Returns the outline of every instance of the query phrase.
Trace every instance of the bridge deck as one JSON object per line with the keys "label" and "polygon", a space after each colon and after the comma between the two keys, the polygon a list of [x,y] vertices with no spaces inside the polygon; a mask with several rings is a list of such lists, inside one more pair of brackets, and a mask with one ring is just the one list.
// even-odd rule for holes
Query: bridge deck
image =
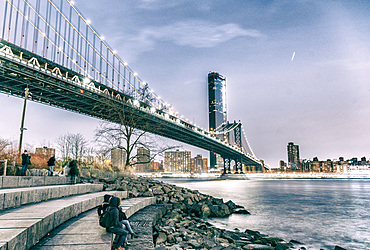
{"label": "bridge deck", "polygon": [[261,166],[261,161],[243,152],[238,148],[220,140],[220,139],[188,122],[173,115],[168,114],[162,110],[155,109],[146,103],[136,100],[128,94],[94,81],[84,82],[84,76],[54,63],[48,60],[5,41],[1,39],[0,48],[9,48],[7,54],[5,50],[0,53],[0,92],[14,95],[19,97],[23,96],[26,87],[32,93],[31,100],[47,104],[52,106],[69,110],[90,116],[120,124],[127,124],[138,129],[179,141],[217,153],[227,158],[241,160],[244,165],[252,165]]}

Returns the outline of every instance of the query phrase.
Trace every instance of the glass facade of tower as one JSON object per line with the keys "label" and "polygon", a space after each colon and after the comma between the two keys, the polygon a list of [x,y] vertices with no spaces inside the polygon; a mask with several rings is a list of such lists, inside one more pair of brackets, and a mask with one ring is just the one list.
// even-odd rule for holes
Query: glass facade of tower
{"label": "glass facade of tower", "polygon": [[208,86],[209,108],[209,127],[210,131],[214,130],[227,121],[226,102],[226,78],[218,73],[214,72],[210,72],[208,75]]}
{"label": "glass facade of tower", "polygon": [[299,146],[294,144],[293,142],[289,142],[287,146],[288,160],[288,168],[295,170],[300,168],[300,161],[299,150]]}
{"label": "glass facade of tower", "polygon": [[[220,74],[216,72],[210,72],[208,75],[208,96],[209,100],[208,105],[209,103],[209,129],[211,132],[215,130],[220,127],[224,122],[225,124],[227,120],[226,97],[226,78]],[[215,168],[217,161],[217,156],[214,152],[210,152],[210,167]],[[223,139],[223,135],[219,135],[221,139]]]}

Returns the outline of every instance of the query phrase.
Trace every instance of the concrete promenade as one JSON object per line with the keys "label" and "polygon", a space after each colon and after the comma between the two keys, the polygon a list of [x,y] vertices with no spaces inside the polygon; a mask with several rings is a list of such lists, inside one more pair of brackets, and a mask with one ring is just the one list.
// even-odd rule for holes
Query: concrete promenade
{"label": "concrete promenade", "polygon": [[[47,249],[58,250],[65,249],[78,250],[82,249],[95,250],[110,250],[111,238],[111,233],[106,233],[105,229],[99,226],[98,221],[98,217],[96,209],[93,209],[84,213],[79,216],[68,221],[57,228],[44,238],[36,245],[31,250],[42,249]],[[122,208],[126,213],[129,218],[134,231],[140,236],[134,239],[129,239],[130,246],[126,247],[126,249],[154,249],[152,233],[153,222],[160,216],[164,206],[158,205],[152,205],[156,202],[154,197],[141,197],[137,198],[133,198],[122,200]]]}
{"label": "concrete promenade", "polygon": [[132,244],[125,249],[154,249],[153,236],[153,226],[158,218],[162,216],[168,206],[156,205],[156,197],[140,197],[127,199],[127,191],[103,191],[103,184],[82,184],[68,185],[69,178],[61,177],[28,176],[8,176],[0,178],[1,187],[0,192],[0,250],[54,249],[110,249],[111,239],[111,234],[106,233],[105,229],[99,226],[96,207],[102,203],[104,194],[111,194],[123,199],[121,206],[130,220],[135,232],[139,234],[139,238],[128,240]]}
{"label": "concrete promenade", "polygon": [[[75,217],[86,211],[90,210],[98,206],[102,202],[104,194],[108,193],[121,198],[127,198],[127,191],[118,191],[102,192],[103,184],[77,184],[74,185],[35,186],[24,188],[6,188],[0,189],[0,250],[22,250],[29,249],[51,231],[70,219]],[[41,180],[46,178],[30,177],[32,178],[16,177],[2,177],[2,183],[9,183],[16,180],[20,186],[24,186],[25,180],[35,184],[35,180]],[[68,179],[64,177],[52,177],[56,183],[63,182]],[[46,185],[44,181],[42,185]],[[22,180],[20,184],[19,180]]]}

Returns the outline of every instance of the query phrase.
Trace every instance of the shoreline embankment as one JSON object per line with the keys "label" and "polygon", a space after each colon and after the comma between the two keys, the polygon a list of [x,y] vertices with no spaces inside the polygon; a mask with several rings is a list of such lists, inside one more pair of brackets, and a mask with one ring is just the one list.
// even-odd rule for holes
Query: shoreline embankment
{"label": "shoreline embankment", "polygon": [[[207,221],[207,218],[218,217],[226,217],[236,213],[242,214],[248,216],[249,212],[243,207],[238,205],[231,201],[224,202],[223,199],[213,197],[209,195],[203,194],[198,191],[185,188],[150,178],[130,175],[114,178],[105,178],[81,177],[82,182],[98,182],[103,183],[106,191],[113,190],[117,190],[128,191],[129,197],[150,196],[156,197],[157,203],[161,203],[170,204],[171,208],[157,223],[153,229],[153,239],[154,243],[158,249],[271,249],[277,249],[281,250],[286,249],[307,249],[305,245],[295,240],[286,241],[283,239],[262,234],[260,232],[247,229],[243,231],[239,229],[229,230],[217,228]],[[336,247],[338,250],[344,248]],[[215,181],[216,179],[208,181]]]}

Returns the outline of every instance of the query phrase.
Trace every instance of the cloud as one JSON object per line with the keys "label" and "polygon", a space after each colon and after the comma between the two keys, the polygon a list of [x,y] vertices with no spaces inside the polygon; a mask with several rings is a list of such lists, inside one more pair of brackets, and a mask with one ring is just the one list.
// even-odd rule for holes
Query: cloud
{"label": "cloud", "polygon": [[257,38],[262,36],[260,31],[253,29],[243,29],[238,24],[232,23],[218,25],[203,21],[191,20],[193,21],[180,22],[160,27],[148,27],[142,30],[138,36],[133,40],[145,46],[147,50],[152,49],[156,42],[165,41],[172,42],[177,45],[182,46],[187,46],[197,48],[209,48],[214,47],[222,43],[238,37],[246,37]]}
{"label": "cloud", "polygon": [[178,1],[180,0],[175,1],[159,0],[140,0],[139,3],[139,8],[151,10],[156,10],[161,9],[172,8],[178,5],[182,4],[183,1]]}

